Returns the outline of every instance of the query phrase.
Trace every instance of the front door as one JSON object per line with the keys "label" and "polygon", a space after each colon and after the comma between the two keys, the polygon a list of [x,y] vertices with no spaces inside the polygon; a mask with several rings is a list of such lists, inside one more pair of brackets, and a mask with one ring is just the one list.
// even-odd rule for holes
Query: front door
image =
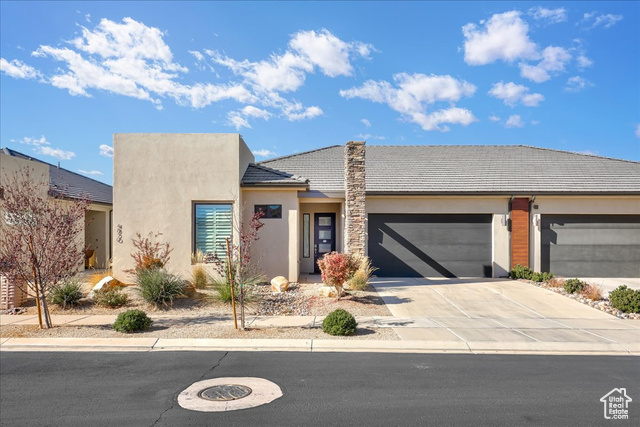
{"label": "front door", "polygon": [[314,221],[314,272],[319,273],[320,271],[317,263],[318,259],[321,259],[325,254],[336,250],[335,239],[335,213],[316,213]]}

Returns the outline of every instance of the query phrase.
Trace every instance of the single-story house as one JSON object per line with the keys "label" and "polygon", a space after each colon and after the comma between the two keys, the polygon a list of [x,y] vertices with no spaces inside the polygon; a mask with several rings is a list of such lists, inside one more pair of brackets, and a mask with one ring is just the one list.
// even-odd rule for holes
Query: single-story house
{"label": "single-story house", "polygon": [[115,134],[114,145],[114,271],[119,280],[127,280],[124,270],[131,268],[132,239],[138,233],[160,232],[173,249],[168,268],[184,276],[192,273],[191,255],[197,251],[223,253],[225,238],[237,239],[237,224],[246,224],[256,210],[265,212],[259,240],[253,246],[254,259],[269,278],[280,274],[295,282],[300,274],[317,272],[317,259],[329,251],[362,252],[371,257],[377,276],[504,277],[515,264],[570,277],[640,277],[640,163],[523,145],[371,146],[356,141],[258,162],[239,134]]}
{"label": "single-story house", "polygon": [[108,268],[112,254],[111,246],[112,187],[106,184],[68,170],[56,165],[51,164],[8,148],[0,148],[0,189],[5,188],[16,173],[23,168],[29,168],[31,178],[42,181],[43,191],[47,191],[49,195],[71,199],[87,198],[90,202],[89,208],[85,216],[83,248],[87,250],[87,265],[96,268]]}

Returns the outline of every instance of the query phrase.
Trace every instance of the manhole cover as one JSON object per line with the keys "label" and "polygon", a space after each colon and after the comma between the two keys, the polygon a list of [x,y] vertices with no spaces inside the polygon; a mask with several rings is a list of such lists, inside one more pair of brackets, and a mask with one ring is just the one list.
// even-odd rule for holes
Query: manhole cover
{"label": "manhole cover", "polygon": [[252,393],[252,389],[246,386],[240,385],[227,384],[223,385],[217,385],[203,390],[198,393],[199,397],[207,400],[216,401],[231,401],[241,399],[247,397]]}

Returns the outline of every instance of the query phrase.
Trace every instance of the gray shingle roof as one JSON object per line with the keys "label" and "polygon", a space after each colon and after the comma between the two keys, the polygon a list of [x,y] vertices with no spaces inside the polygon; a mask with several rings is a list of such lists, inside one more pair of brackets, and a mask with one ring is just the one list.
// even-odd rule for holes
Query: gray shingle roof
{"label": "gray shingle roof", "polygon": [[308,180],[292,174],[273,169],[263,165],[254,164],[250,164],[244,174],[242,180],[242,185],[246,186],[308,186]]}
{"label": "gray shingle roof", "polygon": [[94,203],[113,204],[113,188],[109,185],[56,166],[8,148],[3,148],[2,151],[6,154],[15,157],[45,164],[49,166],[50,186],[50,190],[65,197],[79,199],[85,197]]}
{"label": "gray shingle roof", "polygon": [[[499,146],[465,145],[419,146],[372,146],[366,146],[366,187],[368,193],[456,194],[505,194],[512,193],[543,194],[592,194],[615,193],[640,194],[640,162],[629,161],[521,145]],[[259,164],[297,175],[302,175],[309,179],[311,190],[326,191],[343,191],[344,146],[332,146],[326,148],[264,161]]]}

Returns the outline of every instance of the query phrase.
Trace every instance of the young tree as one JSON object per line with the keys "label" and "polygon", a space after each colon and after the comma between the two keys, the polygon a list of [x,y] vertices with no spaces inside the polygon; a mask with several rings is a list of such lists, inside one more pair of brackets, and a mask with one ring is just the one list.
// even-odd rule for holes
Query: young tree
{"label": "young tree", "polygon": [[36,298],[40,328],[51,328],[52,324],[47,304],[47,296],[52,287],[63,279],[76,273],[84,261],[83,233],[85,213],[88,207],[88,201],[64,199],[60,193],[49,193],[48,179],[39,179],[31,174],[30,168],[24,167],[13,175],[3,186],[3,200],[0,200],[0,273],[30,296]]}
{"label": "young tree", "polygon": [[[241,309],[241,321],[242,329],[244,329],[244,299],[246,288],[260,282],[264,279],[264,275],[258,270],[257,263],[252,261],[251,247],[253,242],[259,239],[259,231],[265,225],[260,219],[264,216],[264,212],[256,212],[252,216],[248,224],[244,226],[234,220],[233,228],[235,233],[239,236],[238,241],[234,243],[229,243],[229,253],[228,260],[220,257],[214,253],[210,254],[206,254],[206,261],[214,264],[214,268],[220,276],[226,278],[227,284],[240,292],[234,298],[240,299]],[[244,212],[244,207],[241,212],[241,218]]]}

